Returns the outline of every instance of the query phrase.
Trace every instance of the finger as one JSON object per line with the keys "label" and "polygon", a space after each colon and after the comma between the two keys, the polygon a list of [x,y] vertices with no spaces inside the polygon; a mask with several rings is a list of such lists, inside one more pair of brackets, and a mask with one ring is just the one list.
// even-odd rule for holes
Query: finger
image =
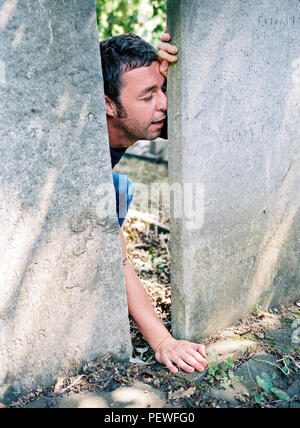
{"label": "finger", "polygon": [[160,65],[160,70],[166,72],[168,69],[169,65],[168,61],[164,60],[163,59]]}
{"label": "finger", "polygon": [[161,62],[160,66],[165,70],[167,70],[169,66],[169,65],[168,61],[163,59]]}
{"label": "finger", "polygon": [[169,42],[171,39],[171,35],[168,33],[167,32],[167,31],[165,28],[164,33],[163,33],[161,38],[162,42]]}
{"label": "finger", "polygon": [[192,349],[190,349],[187,351],[189,355],[190,355],[196,360],[199,365],[205,369],[205,367],[206,369],[208,364],[207,362],[200,354],[200,353]]}
{"label": "finger", "polygon": [[158,55],[160,60],[160,61],[165,60],[169,62],[169,63],[173,63],[177,62],[178,59],[177,56],[171,55],[162,50],[160,50]]}
{"label": "finger", "polygon": [[185,371],[189,373],[193,373],[195,369],[191,366],[187,364],[184,360],[180,358],[176,358],[175,360],[174,358],[174,362],[177,366],[178,367]]}
{"label": "finger", "polygon": [[202,357],[206,358],[207,356],[205,349],[205,346],[201,344],[192,343],[192,349],[196,350],[198,352],[202,355]]}
{"label": "finger", "polygon": [[163,42],[158,44],[158,49],[173,54],[177,54],[178,50],[179,49],[175,46],[170,44],[171,43],[165,43]]}
{"label": "finger", "polygon": [[167,78],[168,67],[168,63],[167,61],[163,61],[160,65],[160,66],[159,70],[162,75],[166,78]]}
{"label": "finger", "polygon": [[172,360],[167,360],[165,364],[166,368],[172,373],[177,374],[178,372],[178,370],[171,361]]}
{"label": "finger", "polygon": [[205,351],[205,346],[200,344],[198,344],[198,352],[205,358],[207,357],[206,350]]}
{"label": "finger", "polygon": [[193,368],[200,372],[203,372],[205,369],[203,362],[198,362],[194,357],[189,354],[185,354],[182,358],[185,362],[186,363]]}

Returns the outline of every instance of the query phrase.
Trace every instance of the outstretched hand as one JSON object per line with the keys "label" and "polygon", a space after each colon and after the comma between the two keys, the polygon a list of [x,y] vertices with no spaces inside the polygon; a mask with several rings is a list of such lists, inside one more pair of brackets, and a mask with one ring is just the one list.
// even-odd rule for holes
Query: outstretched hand
{"label": "outstretched hand", "polygon": [[178,368],[183,370],[189,373],[193,373],[195,369],[200,372],[203,372],[207,367],[206,354],[204,345],[202,345],[182,340],[177,340],[172,337],[168,337],[161,342],[155,351],[155,356],[156,360],[167,367],[171,372],[175,374],[178,372]]}
{"label": "outstretched hand", "polygon": [[161,38],[161,42],[157,45],[159,50],[158,55],[160,63],[160,72],[164,75],[165,79],[167,77],[167,73],[169,66],[170,63],[176,63],[178,59],[176,55],[178,51],[177,47],[169,43],[171,40],[171,36],[165,29],[163,33]]}

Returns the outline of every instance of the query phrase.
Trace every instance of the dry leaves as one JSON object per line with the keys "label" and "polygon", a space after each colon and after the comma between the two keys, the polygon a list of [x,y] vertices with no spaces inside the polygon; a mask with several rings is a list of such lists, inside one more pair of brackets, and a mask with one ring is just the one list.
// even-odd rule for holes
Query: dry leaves
{"label": "dry leaves", "polygon": [[54,392],[57,392],[63,388],[65,381],[65,377],[58,377],[56,381],[56,383],[54,387]]}
{"label": "dry leaves", "polygon": [[[124,224],[123,228],[127,246],[127,252],[131,263],[134,269],[137,273],[157,314],[169,331],[171,327],[171,298],[170,275],[170,258],[169,245],[170,235],[166,226],[162,226],[157,223],[153,225],[150,217],[145,215],[129,212]],[[134,346],[142,345],[146,343],[132,319],[130,319],[131,333]]]}
{"label": "dry leaves", "polygon": [[192,386],[186,390],[182,387],[178,390],[169,394],[169,399],[175,400],[179,398],[190,398],[196,391],[196,386]]}

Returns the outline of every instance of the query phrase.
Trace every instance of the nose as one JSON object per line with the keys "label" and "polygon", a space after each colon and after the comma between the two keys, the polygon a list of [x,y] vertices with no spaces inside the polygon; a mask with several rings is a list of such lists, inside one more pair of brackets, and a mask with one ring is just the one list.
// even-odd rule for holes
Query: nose
{"label": "nose", "polygon": [[157,107],[158,111],[162,111],[166,112],[168,107],[168,105],[167,96],[163,90],[160,90],[160,94],[159,95]]}

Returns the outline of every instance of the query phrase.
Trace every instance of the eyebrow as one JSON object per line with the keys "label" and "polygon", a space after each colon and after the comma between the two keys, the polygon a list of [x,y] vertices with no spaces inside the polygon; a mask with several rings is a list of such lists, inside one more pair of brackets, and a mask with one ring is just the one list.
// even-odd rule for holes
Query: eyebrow
{"label": "eyebrow", "polygon": [[145,89],[140,92],[139,96],[142,96],[148,93],[149,92],[154,91],[152,90],[158,89],[158,85],[155,85],[151,87]]}

